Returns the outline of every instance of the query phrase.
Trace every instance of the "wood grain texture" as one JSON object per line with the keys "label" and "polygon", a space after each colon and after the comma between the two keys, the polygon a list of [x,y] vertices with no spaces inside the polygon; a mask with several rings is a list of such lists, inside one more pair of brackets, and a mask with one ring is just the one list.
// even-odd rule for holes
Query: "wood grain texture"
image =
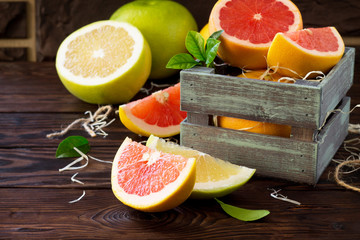
{"label": "wood grain texture", "polygon": [[253,120],[273,122],[283,124],[315,128],[319,113],[320,101],[320,91],[317,87],[265,81],[213,74],[208,74],[205,69],[203,73],[199,73],[199,70],[204,68],[199,68],[193,73],[193,69],[181,71],[181,108],[186,111],[207,114],[243,118]]}
{"label": "wood grain texture", "polygon": [[348,133],[349,120],[350,102],[350,97],[345,97],[341,102],[339,106],[335,108],[336,112],[328,117],[327,123],[323,128],[317,138],[318,144],[317,160],[316,181],[317,181],[333,157],[337,150],[343,142]]}
{"label": "wood grain texture", "polygon": [[[72,159],[55,159],[54,154],[57,146],[63,138],[49,140],[45,138],[46,134],[59,129],[76,118],[84,116],[86,110],[96,110],[98,106],[81,103],[63,89],[57,78],[53,63],[16,63],[8,64],[0,63],[0,95],[7,95],[0,107],[0,239],[235,239],[357,239],[360,233],[360,221],[355,221],[360,214],[360,194],[346,190],[334,182],[333,173],[337,164],[333,162],[327,167],[315,186],[274,178],[256,175],[240,189],[220,199],[226,203],[249,209],[269,209],[271,214],[256,222],[241,222],[225,214],[214,200],[195,201],[190,199],[176,208],[162,213],[143,213],[132,209],[124,205],[115,198],[110,187],[110,165],[89,160],[89,166],[79,172],[77,178],[86,184],[71,183],[70,178],[76,171],[59,173],[58,169],[69,163]],[[129,136],[137,141],[147,140],[131,133],[117,120],[107,128],[110,135],[106,138],[98,137],[89,139],[91,148],[90,155],[105,160],[111,160],[125,137]],[[282,189],[280,193],[303,204],[298,206],[271,198],[269,189]],[[359,84],[355,83],[348,93],[351,97],[351,107],[360,102]],[[57,92],[62,92],[44,104],[36,100],[36,95],[45,95],[49,97]],[[333,158],[345,159],[349,154],[342,145]],[[349,116],[352,123],[360,123],[360,111],[355,111]],[[67,203],[81,196],[83,189],[87,193],[82,200],[73,204]],[[346,178],[357,185],[360,180],[356,174]],[[88,136],[80,129],[76,129],[68,134]],[[298,151],[306,150],[303,144],[298,144]],[[202,141],[201,137],[196,137],[194,143]],[[74,98],[75,102],[65,104],[69,99]],[[304,158],[304,166],[309,167],[306,158]],[[265,161],[261,159],[254,159],[260,164]],[[347,139],[359,136],[349,135]],[[217,148],[214,143],[210,148]],[[307,151],[304,156],[310,156]]]}
{"label": "wood grain texture", "polygon": [[354,74],[355,52],[355,48],[347,48],[345,52],[344,56],[340,61],[327,75],[325,80],[320,83],[318,87],[321,88],[321,111],[319,123],[323,123],[328,111],[332,110],[338,105],[340,101],[350,89],[353,83]]}

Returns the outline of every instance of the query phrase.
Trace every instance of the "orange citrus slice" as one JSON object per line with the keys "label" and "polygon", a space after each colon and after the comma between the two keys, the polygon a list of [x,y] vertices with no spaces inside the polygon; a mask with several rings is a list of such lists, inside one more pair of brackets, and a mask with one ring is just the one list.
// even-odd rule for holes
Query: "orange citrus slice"
{"label": "orange citrus slice", "polygon": [[185,201],[190,195],[195,184],[196,168],[196,162],[194,158],[186,158],[181,156],[157,151],[149,148],[139,143],[133,141],[129,138],[126,138],[117,152],[113,162],[112,168],[111,181],[113,193],[122,203],[135,209],[147,212],[154,212],[165,211],[176,207]]}
{"label": "orange citrus slice", "polygon": [[72,33],[63,41],[58,50],[56,58],[56,70],[63,84],[70,93],[82,100],[89,103],[98,104],[114,104],[128,102],[140,89],[148,78],[151,68],[151,54],[149,46],[145,39],[139,30],[130,24],[107,20],[96,22],[85,26]]}
{"label": "orange citrus slice", "polygon": [[119,114],[121,122],[131,131],[142,136],[149,136],[152,134],[161,137],[169,137],[180,133],[180,124],[187,116],[186,112],[180,111],[180,83],[176,84],[176,85],[154,93],[144,98],[119,106]]}
{"label": "orange citrus slice", "polygon": [[296,78],[302,78],[306,76],[306,74],[312,71],[321,71],[326,74],[341,58],[344,52],[345,48],[343,40],[341,36],[338,32],[335,27],[327,27],[323,28],[310,28],[288,33],[277,33],[270,47],[267,57],[267,59],[269,66],[279,66],[278,72],[283,75]]}
{"label": "orange citrus slice", "polygon": [[260,1],[246,0],[219,0],[214,6],[211,12],[209,20],[209,30],[210,34],[216,31],[225,30],[220,37],[221,43],[218,50],[219,56],[226,62],[233,66],[248,69],[257,69],[266,68],[266,57],[268,49],[274,37],[277,32],[290,32],[302,29],[302,18],[299,9],[289,0],[264,0]]}

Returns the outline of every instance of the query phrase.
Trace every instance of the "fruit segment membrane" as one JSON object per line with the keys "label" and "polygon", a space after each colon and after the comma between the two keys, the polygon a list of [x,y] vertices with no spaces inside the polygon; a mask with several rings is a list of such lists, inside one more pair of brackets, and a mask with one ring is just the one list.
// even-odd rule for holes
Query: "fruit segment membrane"
{"label": "fruit segment membrane", "polygon": [[134,194],[140,196],[146,196],[161,190],[167,185],[175,181],[178,177],[186,165],[188,159],[178,155],[173,155],[156,151],[136,142],[132,142],[123,150],[118,163],[118,173],[117,177],[119,186],[128,194]]}
{"label": "fruit segment membrane", "polygon": [[102,78],[111,75],[121,67],[127,63],[127,61],[132,55],[134,48],[135,42],[125,29],[119,27],[105,25],[98,29],[96,29],[79,36],[70,42],[66,54],[66,60],[64,66],[66,68],[76,76],[81,76],[85,78],[101,77]]}
{"label": "fruit segment membrane", "polygon": [[289,26],[292,26],[295,22],[295,18],[294,13],[290,11],[289,7],[280,1],[272,0],[262,0],[258,1],[250,0],[231,0],[226,3],[224,7],[220,10],[220,15],[219,17],[221,21],[220,26],[229,35],[242,40],[247,40],[254,44],[258,44],[271,42],[277,32],[285,32],[289,31]]}

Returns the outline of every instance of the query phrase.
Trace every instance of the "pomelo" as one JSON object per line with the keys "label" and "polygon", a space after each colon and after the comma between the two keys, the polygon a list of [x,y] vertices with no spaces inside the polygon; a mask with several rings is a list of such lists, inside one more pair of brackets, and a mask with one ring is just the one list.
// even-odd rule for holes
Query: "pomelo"
{"label": "pomelo", "polygon": [[335,27],[326,27],[322,28],[310,28],[288,33],[277,33],[270,47],[267,57],[267,59],[269,66],[279,66],[278,72],[283,75],[296,78],[302,78],[312,71],[322,71],[325,75],[334,66],[336,65],[343,55],[345,47],[342,37],[338,32]]}
{"label": "pomelo", "polygon": [[148,44],[139,30],[130,24],[107,20],[93,23],[83,27],[69,35],[62,43],[57,51],[56,60],[56,70],[63,84],[69,92],[83,101],[94,104],[114,104],[128,102],[140,89],[146,81],[150,73],[151,65],[151,52]]}
{"label": "pomelo", "polygon": [[195,183],[196,171],[196,162],[194,158],[186,158],[181,156],[157,151],[149,148],[139,143],[133,141],[129,138],[126,138],[117,152],[112,164],[111,182],[113,193],[121,202],[135,209],[147,212],[154,212],[165,211],[176,207],[185,201],[191,193]]}
{"label": "pomelo", "polygon": [[153,149],[164,152],[181,155],[187,158],[196,158],[196,181],[192,192],[189,198],[202,199],[207,199],[224,196],[236,190],[246,183],[252,177],[256,170],[242,166],[236,165],[218,158],[215,158],[207,154],[187,147],[181,146],[173,142],[167,141],[158,137],[151,135],[147,141],[146,145]]}
{"label": "pomelo", "polygon": [[187,116],[186,112],[180,111],[180,82],[174,86],[169,87],[163,90],[154,93],[144,98],[125,104],[119,106],[119,114],[121,122],[130,130],[135,133],[144,136],[149,136],[152,134],[161,137],[169,137],[180,133],[180,124]]}
{"label": "pomelo", "polygon": [[302,29],[302,18],[299,9],[289,0],[264,0],[260,1],[246,0],[220,0],[214,5],[209,18],[209,32],[211,35],[214,31],[224,30],[219,39],[221,43],[218,49],[218,55],[226,62],[233,66],[248,69],[262,69],[267,67],[266,58],[268,49],[276,33],[281,32],[290,32]]}
{"label": "pomelo", "polygon": [[168,77],[178,72],[177,70],[171,69],[167,69],[166,65],[172,56],[179,53],[187,52],[185,46],[185,40],[187,33],[191,30],[197,31],[198,29],[196,21],[192,15],[184,6],[177,2],[168,0],[137,0],[125,4],[113,13],[110,20],[123,21],[130,23],[138,28],[144,35],[150,46],[152,54],[152,66],[150,78],[159,79]]}

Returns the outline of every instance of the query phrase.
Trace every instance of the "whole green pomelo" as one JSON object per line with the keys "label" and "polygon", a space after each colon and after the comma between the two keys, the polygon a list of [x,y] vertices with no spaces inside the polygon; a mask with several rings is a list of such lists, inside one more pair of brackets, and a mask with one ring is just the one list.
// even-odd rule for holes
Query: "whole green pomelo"
{"label": "whole green pomelo", "polygon": [[168,0],[136,0],[122,6],[111,15],[110,19],[113,20],[127,22],[137,27],[143,34],[150,46],[152,54],[152,67],[150,75],[150,78],[155,79],[159,79],[168,77],[178,72],[178,70],[171,69],[167,69],[166,66],[171,57],[179,53],[186,52],[185,43],[186,34],[191,30],[197,31],[198,29],[196,21],[190,12],[182,5],[176,2]]}

